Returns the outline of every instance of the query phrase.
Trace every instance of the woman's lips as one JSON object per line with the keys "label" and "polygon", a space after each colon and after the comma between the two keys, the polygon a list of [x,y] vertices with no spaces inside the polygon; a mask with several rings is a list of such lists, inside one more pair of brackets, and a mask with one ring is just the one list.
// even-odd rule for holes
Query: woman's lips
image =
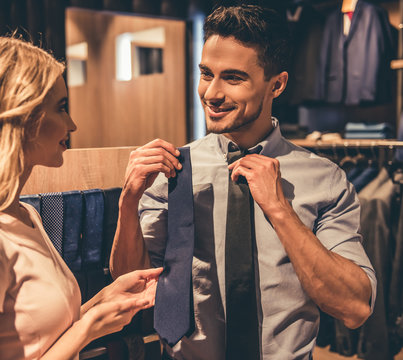
{"label": "woman's lips", "polygon": [[67,148],[66,141],[68,140],[63,140],[59,142],[60,146],[62,146],[65,151]]}

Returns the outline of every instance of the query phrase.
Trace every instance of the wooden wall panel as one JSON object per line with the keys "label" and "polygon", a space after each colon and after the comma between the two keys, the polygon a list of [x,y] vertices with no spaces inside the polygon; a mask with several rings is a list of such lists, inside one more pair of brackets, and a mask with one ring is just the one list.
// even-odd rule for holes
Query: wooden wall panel
{"label": "wooden wall panel", "polygon": [[48,192],[58,192],[74,190],[85,190],[97,188],[105,189],[113,187],[122,187],[124,182],[125,171],[131,151],[137,147],[113,147],[107,148],[71,149],[64,152],[64,162],[62,166],[58,168],[53,168],[41,166],[34,167],[31,175],[23,189],[22,194],[34,194]]}
{"label": "wooden wall panel", "polygon": [[[66,12],[66,41],[68,46],[86,41],[88,45],[87,82],[81,86],[69,88],[69,107],[71,116],[78,126],[77,132],[72,134],[71,144],[73,148],[115,146],[130,146],[134,144],[143,144],[157,137],[163,138],[177,146],[186,144],[186,70],[185,37],[186,25],[184,21],[137,16],[129,14],[118,14],[111,12],[69,8]],[[128,81],[117,81],[115,74],[115,44],[116,36],[123,33],[140,31],[164,26],[166,39],[164,49],[163,61],[164,72],[160,74],[143,75]]]}

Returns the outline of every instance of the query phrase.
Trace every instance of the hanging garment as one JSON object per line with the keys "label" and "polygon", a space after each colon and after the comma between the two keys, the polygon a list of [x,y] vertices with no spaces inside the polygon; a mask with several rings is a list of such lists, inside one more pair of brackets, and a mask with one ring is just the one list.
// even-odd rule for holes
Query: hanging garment
{"label": "hanging garment", "polygon": [[54,246],[61,256],[63,253],[63,198],[61,192],[55,192],[53,193],[48,193],[40,194],[41,200],[41,216],[43,223],[44,228]]}
{"label": "hanging garment", "polygon": [[33,195],[24,195],[20,196],[20,201],[27,203],[34,207],[36,211],[40,214],[41,212],[41,198],[39,194],[35,194]]}
{"label": "hanging garment", "polygon": [[103,241],[103,251],[102,253],[103,257],[102,261],[104,268],[109,268],[109,260],[112,246],[117,225],[118,216],[119,212],[119,199],[121,192],[122,188],[116,187],[118,188],[110,188],[104,190],[104,218]]}
{"label": "hanging garment", "polygon": [[357,192],[359,192],[376,177],[379,171],[377,165],[373,164],[364,169],[361,173],[352,180],[352,182]]}
{"label": "hanging garment", "polygon": [[396,211],[395,213],[396,225],[396,232],[395,243],[392,251],[393,255],[390,284],[389,296],[388,321],[389,334],[392,354],[398,353],[403,346],[403,324],[402,320],[403,316],[403,217],[402,184],[399,184],[394,208],[397,210],[400,206],[400,212]]}
{"label": "hanging garment", "polygon": [[63,224],[63,258],[66,263],[73,272],[77,272],[81,270],[82,261],[81,252],[81,240],[83,209],[83,201],[81,191],[69,191],[62,193],[63,201],[63,215],[64,219]]}
{"label": "hanging garment", "polygon": [[363,237],[363,245],[375,269],[377,277],[377,296],[373,313],[361,328],[353,330],[349,329],[339,320],[332,318],[327,320],[327,328],[321,328],[321,338],[327,341],[324,346],[330,343],[330,350],[345,356],[350,356],[357,354],[359,358],[367,360],[393,360],[393,353],[392,348],[387,319],[388,309],[388,294],[393,254],[392,250],[395,242],[394,231],[395,219],[393,215],[397,212],[394,206],[394,200],[396,188],[387,171],[384,167],[375,179],[371,182],[358,194],[361,205],[361,230]]}
{"label": "hanging garment", "polygon": [[104,223],[104,198],[103,191],[99,189],[90,189],[82,192],[84,201],[83,212],[82,243],[82,268],[84,277],[86,284],[86,291],[83,295],[84,301],[87,301],[92,297],[106,285],[106,280],[103,269],[102,256],[103,225]]}
{"label": "hanging garment", "polygon": [[300,6],[301,11],[300,16],[295,21],[288,17],[288,22],[292,38],[293,50],[292,62],[289,68],[289,81],[283,97],[288,98],[290,105],[298,105],[307,101],[313,101],[318,99],[318,68],[320,53],[320,47],[324,25],[323,16],[316,11],[315,9],[308,5]]}
{"label": "hanging garment", "polygon": [[393,230],[393,214],[397,212],[393,207],[396,188],[385,168],[383,168],[375,179],[370,183],[359,193],[359,197],[361,204],[361,228],[364,241],[363,245],[375,269],[378,281],[377,286],[377,298],[375,303],[374,312],[362,327],[361,330],[359,347],[357,353],[366,360],[392,359],[387,322],[388,304],[387,304],[391,267],[393,257],[392,249],[395,242]]}
{"label": "hanging garment", "polygon": [[320,63],[319,97],[327,103],[343,103],[347,105],[357,105],[361,103],[383,103],[391,101],[391,78],[390,61],[393,55],[393,43],[391,30],[386,11],[378,6],[359,0],[356,7],[349,32],[346,37],[343,33],[343,15],[340,8],[331,13],[326,21],[321,48]]}
{"label": "hanging garment", "polygon": [[[310,5],[303,3],[294,4],[295,10],[289,4],[287,10],[283,9],[286,14],[291,36],[291,47],[293,51],[288,69],[289,77],[286,89],[273,104],[273,113],[282,119],[282,123],[293,124],[297,123],[298,117],[298,106],[304,103],[310,103],[319,99],[318,87],[320,47],[324,24],[324,19],[322,15]],[[283,131],[287,129],[284,126]]]}

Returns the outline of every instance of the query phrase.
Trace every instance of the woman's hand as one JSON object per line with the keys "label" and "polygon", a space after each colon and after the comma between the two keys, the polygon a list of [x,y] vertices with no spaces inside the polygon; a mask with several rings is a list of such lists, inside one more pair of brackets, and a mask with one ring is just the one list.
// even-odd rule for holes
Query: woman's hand
{"label": "woman's hand", "polygon": [[140,310],[148,308],[154,305],[157,282],[159,276],[163,269],[161,268],[154,268],[156,269],[138,270],[125,274],[117,278],[114,282],[103,289],[89,301],[81,307],[81,317],[92,308],[98,305],[110,302],[124,302],[128,300],[132,301],[133,309],[127,311],[135,311],[132,316]]}
{"label": "woman's hand", "polygon": [[153,268],[155,269],[139,270],[135,271],[119,276],[113,283],[101,290],[102,299],[101,302],[115,301],[118,299],[133,299],[146,302],[142,305],[142,309],[154,306],[156,288],[158,277],[164,268]]}
{"label": "woman's hand", "polygon": [[151,269],[134,271],[123,275],[116,279],[113,283],[106,287],[85,304],[81,308],[81,318],[72,325],[52,346],[41,358],[43,360],[65,360],[70,359],[77,355],[84,347],[92,341],[98,338],[121,330],[125,325],[129,324],[133,316],[140,310],[148,308],[154,305],[156,288],[159,274],[162,272],[162,268]]}

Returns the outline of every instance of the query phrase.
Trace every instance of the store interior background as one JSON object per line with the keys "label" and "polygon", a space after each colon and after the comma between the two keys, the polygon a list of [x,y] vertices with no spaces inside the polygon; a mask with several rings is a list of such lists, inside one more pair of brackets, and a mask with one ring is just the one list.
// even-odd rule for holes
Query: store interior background
{"label": "store interior background", "polygon": [[[4,35],[17,30],[18,34],[51,51],[58,59],[66,61],[67,66],[66,79],[69,90],[69,110],[79,129],[71,136],[70,147],[74,149],[137,146],[159,137],[180,146],[205,135],[204,117],[197,94],[198,68],[203,44],[202,29],[203,18],[216,6],[243,3],[256,3],[277,9],[283,14],[289,9],[294,10],[299,5],[309,5],[316,11],[318,23],[322,25],[328,15],[341,4],[341,0],[235,1],[167,0],[1,0],[0,5],[0,34]],[[273,114],[279,118],[283,134],[290,139],[302,139],[313,132],[343,134],[346,123],[388,123],[393,130],[390,138],[397,139],[398,135],[402,103],[402,71],[398,62],[390,71],[389,96],[381,102],[368,103],[355,105],[333,104],[311,101],[291,102],[289,94],[282,95],[274,105]],[[402,21],[403,1],[368,1],[385,9],[388,13],[394,45],[393,53],[390,60],[403,59]],[[357,358],[355,354],[342,356],[326,351],[318,350],[314,360]],[[328,147],[328,154],[334,152],[336,147]],[[152,358],[153,350],[148,350],[147,358]],[[403,358],[400,352],[394,359]],[[317,151],[316,145],[307,146]],[[346,153],[346,149],[337,149],[342,153]],[[325,346],[330,347],[322,337]],[[393,349],[394,354],[401,349]],[[318,66],[313,62],[310,67]],[[126,61],[121,57],[127,55]]]}
{"label": "store interior background", "polygon": [[[71,148],[139,145],[160,136],[179,146],[205,135],[204,120],[197,94],[198,68],[203,43],[201,30],[203,18],[216,6],[237,3],[233,1],[169,0],[138,1],[120,0],[7,0],[0,3],[0,33],[4,34],[16,29],[24,36],[52,51],[58,59],[67,60],[67,81],[70,93],[70,112],[78,126],[78,131],[72,135]],[[346,122],[389,123],[393,130],[393,138],[397,135],[401,104],[401,95],[397,88],[401,70],[391,70],[389,93],[385,101],[358,105],[328,104],[303,100],[293,101],[288,94],[281,95],[274,105],[273,114],[279,118],[283,133],[290,138],[302,138],[313,131],[343,133]],[[159,29],[164,28],[164,43],[144,42],[145,33],[139,44],[132,40],[132,46],[138,48],[160,48],[159,59],[161,69],[122,80],[117,78],[117,52],[115,44],[117,36],[122,33],[131,34],[152,28]],[[341,0],[283,1],[253,1],[277,9],[282,13],[301,4],[311,5],[316,11],[318,23],[316,32],[320,35],[325,17],[340,4]],[[386,9],[390,20],[394,45],[392,58],[397,59],[402,51],[399,45],[401,10],[397,1],[370,1]],[[308,67],[315,70],[314,56],[310,56]],[[131,52],[131,66],[135,68],[134,48]],[[86,49],[77,52],[77,44],[84,44]],[[289,89],[295,84],[292,77],[289,82]],[[152,55],[143,53],[145,61]],[[304,50],[296,49],[300,54]]]}

